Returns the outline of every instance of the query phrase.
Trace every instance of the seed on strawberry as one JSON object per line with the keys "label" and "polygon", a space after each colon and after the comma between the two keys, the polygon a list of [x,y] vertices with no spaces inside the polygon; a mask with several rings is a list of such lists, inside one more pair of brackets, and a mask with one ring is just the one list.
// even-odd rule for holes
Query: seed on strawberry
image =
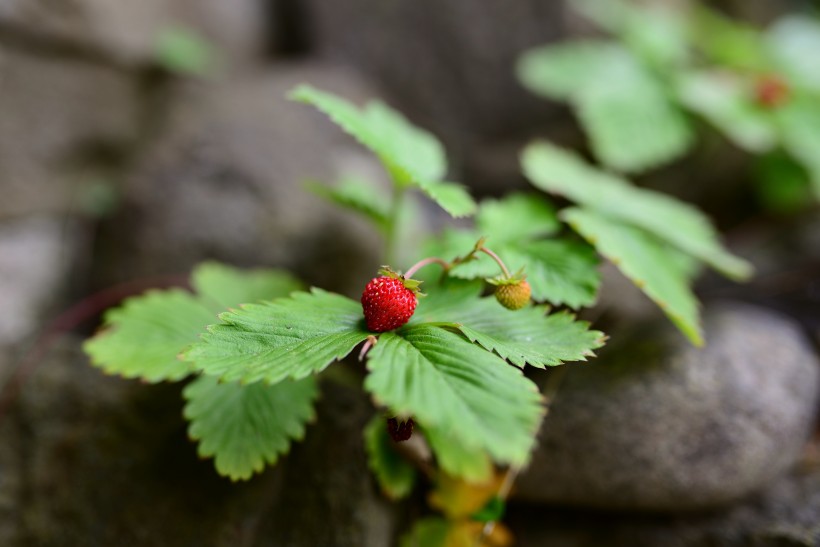
{"label": "seed on strawberry", "polygon": [[529,303],[531,295],[531,288],[529,284],[526,280],[512,280],[508,283],[499,283],[496,287],[495,292],[495,296],[498,302],[503,306],[511,310],[517,310],[522,308]]}
{"label": "seed on strawberry", "polygon": [[416,294],[419,282],[412,280],[406,280],[401,276],[389,270],[383,270],[384,275],[373,279],[367,284],[362,294],[361,301],[368,329],[375,332],[383,332],[395,329],[405,324],[410,319],[414,312],[417,304]]}

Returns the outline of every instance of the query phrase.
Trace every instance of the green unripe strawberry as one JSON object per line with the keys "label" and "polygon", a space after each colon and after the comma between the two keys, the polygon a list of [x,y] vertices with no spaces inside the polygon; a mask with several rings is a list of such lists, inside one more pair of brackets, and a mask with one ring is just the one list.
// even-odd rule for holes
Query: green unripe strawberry
{"label": "green unripe strawberry", "polygon": [[529,303],[531,295],[531,288],[529,284],[526,280],[510,280],[510,282],[502,282],[497,285],[495,291],[495,296],[498,302],[503,306],[511,310],[517,310],[523,308]]}

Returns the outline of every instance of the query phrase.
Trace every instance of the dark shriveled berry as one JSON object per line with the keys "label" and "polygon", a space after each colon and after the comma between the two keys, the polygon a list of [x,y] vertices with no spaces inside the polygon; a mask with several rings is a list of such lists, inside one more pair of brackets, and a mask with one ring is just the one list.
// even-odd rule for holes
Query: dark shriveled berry
{"label": "dark shriveled berry", "polygon": [[404,421],[400,421],[394,417],[387,420],[387,429],[391,439],[395,442],[400,442],[409,440],[412,435],[414,426],[414,422],[411,417]]}

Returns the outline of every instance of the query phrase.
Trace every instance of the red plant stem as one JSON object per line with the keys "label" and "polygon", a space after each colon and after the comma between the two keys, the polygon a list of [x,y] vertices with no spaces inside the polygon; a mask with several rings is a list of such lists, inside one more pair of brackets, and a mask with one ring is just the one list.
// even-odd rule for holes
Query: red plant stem
{"label": "red plant stem", "polygon": [[506,266],[497,254],[482,245],[477,248],[477,250],[483,252],[491,257],[501,268],[506,278],[510,278],[512,277],[509,271]]}
{"label": "red plant stem", "polygon": [[406,278],[411,278],[417,271],[426,266],[434,263],[442,266],[447,271],[452,265],[442,259],[435,257],[429,257],[419,261],[408,269],[404,276]]}
{"label": "red plant stem", "polygon": [[0,423],[10,407],[16,400],[24,383],[28,379],[56,341],[63,335],[69,332],[84,322],[94,317],[128,297],[142,292],[150,288],[162,288],[174,286],[187,286],[187,277],[177,275],[138,280],[124,283],[105,289],[87,297],[66,310],[53,320],[37,339],[33,345],[20,359],[10,377],[0,390]]}

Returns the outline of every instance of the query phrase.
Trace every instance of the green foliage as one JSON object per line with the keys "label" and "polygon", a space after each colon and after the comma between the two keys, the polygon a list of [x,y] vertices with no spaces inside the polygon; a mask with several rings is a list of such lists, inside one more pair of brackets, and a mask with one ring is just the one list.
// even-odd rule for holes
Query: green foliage
{"label": "green foliage", "polygon": [[783,148],[808,171],[816,200],[820,200],[820,99],[815,98],[812,100],[807,97],[796,97],[777,111],[777,120],[781,131]]}
{"label": "green foliage", "polygon": [[686,274],[669,255],[672,250],[667,243],[650,233],[641,229],[608,217],[594,210],[571,208],[564,211],[563,216],[571,226],[596,246],[600,253],[612,262],[648,296],[662,308],[667,315],[695,345],[702,345],[703,340],[697,301],[689,286],[689,280]]}
{"label": "green foliage", "polygon": [[204,263],[192,273],[192,283],[198,294],[178,289],[148,292],[141,296],[130,298],[120,307],[109,310],[105,316],[102,330],[83,345],[94,365],[109,373],[151,382],[182,379],[190,373],[189,365],[177,358],[180,352],[195,341],[202,330],[216,319],[217,313],[229,306],[266,297],[275,297],[299,288],[300,284],[291,275],[278,271],[253,271],[245,273],[216,263]]}
{"label": "green foliage", "polygon": [[416,522],[410,532],[401,539],[401,547],[448,547],[448,537],[451,532],[451,524],[445,519],[438,517],[428,517]]}
{"label": "green foliage", "polygon": [[625,48],[610,42],[585,40],[538,48],[525,54],[518,65],[518,72],[523,83],[533,91],[554,98],[568,100],[575,108],[588,135],[597,158],[603,163],[615,169],[628,172],[640,171],[676,158],[686,152],[692,143],[692,133],[684,116],[670,101],[662,85],[642,62]]}
{"label": "green foliage", "polygon": [[771,67],[776,69],[783,74],[798,88],[816,92],[820,92],[820,59],[817,54],[820,49],[820,24],[816,19],[792,15],[783,18],[776,22],[766,34],[765,39],[765,45],[768,50],[768,57],[772,59]]}
{"label": "green foliage", "polygon": [[374,184],[350,178],[346,178],[334,187],[318,183],[309,183],[307,188],[315,194],[336,205],[359,213],[369,220],[381,231],[385,232],[390,222],[389,199]]}
{"label": "green foliage", "polygon": [[[217,263],[202,263],[193,272],[191,282],[196,294],[178,289],[156,290],[127,300],[123,305],[106,313],[103,330],[83,346],[94,364],[107,372],[152,382],[181,379],[192,373],[189,364],[179,359],[179,354],[196,341],[203,328],[216,320],[218,311],[250,301],[283,296],[302,287],[289,273],[273,270],[256,270],[242,271]],[[200,377],[183,390],[187,403],[184,413],[191,422],[189,433],[191,438],[199,441],[199,454],[204,457],[214,456],[217,472],[234,480],[244,479],[261,470],[265,463],[272,463],[289,448],[290,440],[303,438],[305,422],[313,417],[313,402],[317,393],[313,379],[267,387],[260,384],[243,388],[237,384],[220,384],[214,378]]]}
{"label": "green foliage", "polygon": [[365,386],[379,403],[387,406],[398,414],[416,416],[421,424],[435,427],[470,448],[485,451],[498,462],[521,466],[527,462],[543,409],[537,388],[517,370],[496,356],[472,344],[460,336],[442,328],[422,324],[403,328],[396,332],[384,332],[367,360],[370,373],[365,381]]}
{"label": "green foliage", "polygon": [[311,292],[297,292],[286,298],[244,306],[240,309],[220,314],[223,323],[210,326],[207,333],[183,355],[197,370],[209,375],[217,376],[224,381],[239,381],[249,383],[262,380],[270,384],[289,378],[300,379],[325,369],[330,363],[343,358],[370,334],[363,325],[361,304],[345,297],[314,288]]}
{"label": "green foliage", "polygon": [[[542,239],[557,232],[559,225],[552,207],[542,197],[514,194],[501,200],[487,200],[482,203],[476,218],[475,230],[447,230],[429,246],[428,251],[449,260],[463,254],[473,246],[479,237],[486,236],[488,245],[499,255],[513,272],[523,269],[531,286],[533,299],[577,308],[594,303],[601,278],[596,270],[597,259],[589,247],[582,243],[561,239]],[[464,279],[492,278],[499,273],[498,266],[488,255],[480,254],[472,260],[454,267],[450,275]]]}
{"label": "green foliage", "polygon": [[811,189],[809,177],[805,169],[787,155],[781,152],[774,152],[759,158],[755,165],[754,173],[757,192],[762,205],[772,212],[779,214],[792,214],[800,211],[811,198]]}
{"label": "green foliage", "polygon": [[574,154],[544,142],[531,144],[523,153],[522,162],[525,175],[538,187],[545,191],[563,196],[587,208],[643,229],[683,251],[710,265],[722,273],[734,279],[746,279],[751,273],[751,266],[745,261],[725,251],[717,241],[717,233],[707,218],[695,208],[661,193],[634,187],[625,180],[597,169],[587,164]]}
{"label": "green foliage", "polygon": [[412,490],[416,482],[417,474],[414,467],[395,450],[394,444],[387,431],[384,417],[376,416],[369,422],[364,431],[365,448],[368,456],[368,465],[376,477],[382,490],[392,499],[400,499],[406,497]]}
{"label": "green foliage", "polygon": [[721,131],[738,147],[756,153],[768,151],[777,145],[778,138],[777,131],[773,124],[772,115],[755,104],[750,100],[753,90],[750,82],[729,72],[721,71],[693,71],[682,73],[678,79],[677,92],[682,104],[705,119]]}
{"label": "green foliage", "polygon": [[371,101],[361,109],[338,97],[306,85],[301,85],[292,92],[291,98],[311,105],[325,114],[335,123],[378,157],[398,187],[411,186],[419,189],[454,217],[467,216],[475,211],[475,203],[463,187],[442,180],[448,170],[443,147],[433,135],[413,126],[402,115],[379,101]]}
{"label": "green foliage", "polygon": [[426,426],[423,430],[426,439],[437,459],[438,467],[450,476],[459,477],[472,482],[484,482],[491,478],[493,469],[491,460],[485,452],[472,449],[466,446],[457,439],[450,435],[443,429]]}
{"label": "green foliage", "polygon": [[548,314],[548,307],[534,306],[515,311],[500,307],[493,297],[480,298],[481,283],[452,282],[447,284],[446,290],[432,290],[428,296],[421,300],[410,324],[452,322],[470,340],[495,353],[517,366],[522,367],[526,364],[540,368],[558,365],[566,361],[582,361],[603,344],[603,333],[588,330],[588,323],[577,321],[568,313]]}
{"label": "green foliage", "polygon": [[159,34],[156,44],[156,57],[161,66],[170,71],[181,74],[201,76],[207,74],[212,67],[213,61],[213,53],[211,45],[194,30],[182,27],[169,27]]}
{"label": "green foliage", "polygon": [[190,421],[189,434],[192,439],[199,441],[198,454],[203,457],[215,457],[215,467],[220,474],[235,480],[245,480],[250,478],[254,472],[261,472],[266,464],[274,464],[279,456],[288,452],[291,440],[301,440],[304,436],[306,422],[314,418],[313,404],[318,394],[315,379],[311,377],[294,382],[285,381],[269,387],[259,382],[246,387],[236,383],[219,383],[215,377],[201,376],[188,385],[183,393],[187,402],[183,415]]}
{"label": "green foliage", "polygon": [[696,300],[688,286],[688,273],[672,255],[682,253],[709,264],[730,277],[742,279],[751,274],[751,265],[723,250],[718,241],[716,231],[704,215],[690,206],[659,193],[631,186],[624,180],[589,166],[572,153],[542,142],[530,145],[523,154],[522,161],[525,174],[538,188],[567,197],[583,207],[563,212],[563,218],[597,248],[600,253],[611,260],[651,298],[655,301],[695,344],[702,343]]}

